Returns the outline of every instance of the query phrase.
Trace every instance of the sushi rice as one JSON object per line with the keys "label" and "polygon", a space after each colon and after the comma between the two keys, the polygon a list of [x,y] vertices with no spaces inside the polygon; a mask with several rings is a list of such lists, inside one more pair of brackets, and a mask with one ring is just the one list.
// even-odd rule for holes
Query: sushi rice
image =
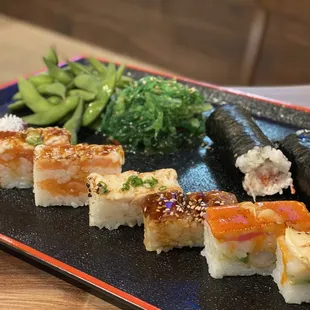
{"label": "sushi rice", "polygon": [[277,249],[276,253],[277,259],[276,267],[272,274],[275,282],[278,286],[280,292],[287,303],[301,304],[303,302],[310,302],[310,233],[297,231],[291,228],[287,228],[284,236],[279,237],[277,241]]}
{"label": "sushi rice", "polygon": [[291,163],[283,154],[281,151],[270,146],[263,147],[255,147],[237,158],[235,166],[240,169],[241,172],[245,174],[243,182],[243,186],[247,193],[255,199],[256,196],[260,196],[273,195],[277,193],[283,194],[283,190],[293,186],[293,180],[290,173]]}

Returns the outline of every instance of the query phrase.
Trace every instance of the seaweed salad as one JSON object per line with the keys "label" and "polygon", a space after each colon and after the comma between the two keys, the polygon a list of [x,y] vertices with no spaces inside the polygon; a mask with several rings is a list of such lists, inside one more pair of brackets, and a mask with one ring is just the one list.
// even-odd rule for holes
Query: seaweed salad
{"label": "seaweed salad", "polygon": [[194,88],[190,88],[174,80],[166,80],[161,78],[148,76],[137,81],[133,85],[128,87],[118,94],[116,98],[110,102],[103,116],[101,127],[101,131],[109,136],[110,140],[116,140],[127,148],[127,151],[141,149],[147,152],[170,152],[185,147],[189,147],[199,143],[204,134],[204,122],[202,112],[206,111],[211,108],[210,104],[205,103],[203,96]]}

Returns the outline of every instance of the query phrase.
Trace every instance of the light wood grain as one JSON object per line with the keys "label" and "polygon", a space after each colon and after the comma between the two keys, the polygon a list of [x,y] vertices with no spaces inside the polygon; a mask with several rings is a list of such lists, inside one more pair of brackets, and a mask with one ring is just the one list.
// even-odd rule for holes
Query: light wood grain
{"label": "light wood grain", "polygon": [[74,310],[81,309],[93,310],[97,309],[114,310],[118,308],[78,288],[45,272],[22,261],[4,252],[0,251],[0,309],[7,310],[31,310],[35,309],[46,310]]}
{"label": "light wood grain", "polygon": [[254,0],[149,0],[26,0],[0,0],[0,9],[6,14],[56,31],[121,53],[125,52],[134,57],[163,66],[187,76],[197,79],[206,79],[215,83],[240,83],[240,71],[245,46],[255,4]]}
{"label": "light wood grain", "polygon": [[[24,262],[12,256],[0,251],[0,310],[20,310],[27,309],[52,310],[107,309],[118,309],[110,304],[80,289]],[[112,60],[123,61],[151,68],[153,67],[137,60],[113,53],[107,50],[101,49],[57,34],[10,19],[0,15],[0,83],[13,79],[19,76],[36,70],[42,66],[41,57],[50,45],[56,45],[62,56],[69,57],[79,54],[90,54],[108,58]],[[248,92],[252,92],[257,94],[308,106],[310,106],[309,98],[310,92],[310,86],[299,86],[301,87],[271,88],[245,88],[235,87]]]}
{"label": "light wood grain", "polygon": [[138,65],[143,67],[166,71],[162,68],[156,67],[137,60],[131,57],[119,54],[76,40],[67,37],[41,28],[6,17],[0,14],[0,83],[14,79],[24,74],[27,74],[44,67],[42,57],[50,46],[56,46],[59,54],[62,59],[69,58],[80,55],[89,55],[106,58],[112,61],[116,61]]}

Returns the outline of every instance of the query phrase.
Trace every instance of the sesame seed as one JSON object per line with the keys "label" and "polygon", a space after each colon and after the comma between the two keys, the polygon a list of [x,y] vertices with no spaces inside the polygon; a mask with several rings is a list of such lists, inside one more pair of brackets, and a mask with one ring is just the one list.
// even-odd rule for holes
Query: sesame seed
{"label": "sesame seed", "polygon": [[173,216],[174,214],[173,210],[171,213],[170,211],[170,215]]}
{"label": "sesame seed", "polygon": [[161,212],[161,210],[157,209],[156,208],[156,212]]}
{"label": "sesame seed", "polygon": [[146,206],[144,209],[144,212],[146,212],[147,208]]}
{"label": "sesame seed", "polygon": [[201,201],[202,203],[202,199],[198,199],[199,204]]}
{"label": "sesame seed", "polygon": [[193,205],[189,208],[193,210],[194,208],[195,210],[195,205]]}

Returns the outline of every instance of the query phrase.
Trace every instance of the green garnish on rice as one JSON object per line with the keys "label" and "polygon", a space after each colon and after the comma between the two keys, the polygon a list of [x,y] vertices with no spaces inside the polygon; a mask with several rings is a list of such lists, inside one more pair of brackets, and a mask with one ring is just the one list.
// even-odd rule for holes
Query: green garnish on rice
{"label": "green garnish on rice", "polygon": [[109,103],[106,111],[103,115],[101,127],[101,131],[109,136],[112,140],[116,140],[131,150],[140,149],[150,152],[157,151],[163,152],[174,151],[182,147],[191,146],[197,142],[200,143],[204,130],[204,125],[202,113],[210,109],[210,104],[206,104],[201,94],[194,88],[190,88],[174,80],[167,80],[157,77],[148,76],[136,82],[119,93],[117,97]]}
{"label": "green garnish on rice", "polygon": [[99,194],[107,194],[109,192],[107,184],[104,182],[100,181],[98,184],[98,190]]}
{"label": "green garnish on rice", "polygon": [[249,253],[247,253],[247,256],[240,258],[239,259],[242,263],[247,264],[249,261]]}
{"label": "green garnish on rice", "polygon": [[158,184],[158,180],[153,177],[151,179],[147,179],[143,181],[143,186],[147,188],[153,188]]}
{"label": "green garnish on rice", "polygon": [[132,177],[131,175],[123,185],[121,190],[124,191],[126,191],[130,189],[130,187],[138,187],[142,186],[148,188],[153,188],[158,184],[158,180],[153,177],[150,179],[143,180],[137,176],[133,175]]}

